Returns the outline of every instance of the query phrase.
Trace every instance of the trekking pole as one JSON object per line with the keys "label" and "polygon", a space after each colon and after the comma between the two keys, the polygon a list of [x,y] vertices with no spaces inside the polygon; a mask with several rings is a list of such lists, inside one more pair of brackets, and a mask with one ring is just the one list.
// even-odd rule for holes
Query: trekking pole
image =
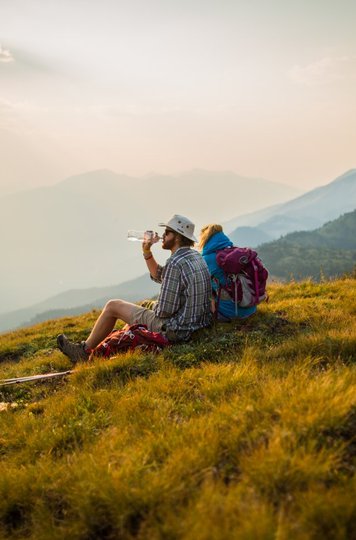
{"label": "trekking pole", "polygon": [[66,370],[68,371],[50,373],[37,375],[14,378],[0,380],[0,387],[5,386],[27,382],[43,380],[55,378],[62,377],[72,374],[75,370]]}

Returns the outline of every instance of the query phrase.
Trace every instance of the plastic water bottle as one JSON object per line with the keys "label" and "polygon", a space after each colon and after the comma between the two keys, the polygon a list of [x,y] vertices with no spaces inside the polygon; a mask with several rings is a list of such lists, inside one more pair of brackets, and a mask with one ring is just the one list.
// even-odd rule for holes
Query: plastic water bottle
{"label": "plastic water bottle", "polygon": [[155,233],[151,230],[144,231],[132,230],[128,230],[128,232],[127,239],[131,241],[139,241],[141,242],[151,240],[153,239]]}

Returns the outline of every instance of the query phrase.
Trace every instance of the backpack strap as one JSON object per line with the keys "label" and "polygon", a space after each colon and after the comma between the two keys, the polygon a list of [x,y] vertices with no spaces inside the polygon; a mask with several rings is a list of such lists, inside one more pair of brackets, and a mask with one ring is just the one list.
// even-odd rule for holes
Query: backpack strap
{"label": "backpack strap", "polygon": [[222,288],[220,284],[218,287],[218,290],[216,296],[217,299],[215,304],[215,308],[214,317],[216,321],[218,318],[219,307],[221,294],[221,290]]}
{"label": "backpack strap", "polygon": [[[216,299],[215,302],[215,310],[213,316],[214,320],[217,321],[226,322],[230,322],[233,320],[228,317],[225,316],[220,313],[219,312],[219,307],[221,296],[221,292],[223,288],[223,286],[219,285],[218,288],[217,293],[213,291],[213,294]],[[235,313],[237,314],[238,310],[238,306],[237,301],[235,296]]]}
{"label": "backpack strap", "polygon": [[237,294],[238,279],[238,275],[236,274],[234,275],[231,276],[231,277],[234,282],[235,296],[234,302],[235,306],[235,315],[239,314],[238,313],[238,309]]}
{"label": "backpack strap", "polygon": [[259,291],[258,272],[258,268],[253,259],[252,262],[252,263],[254,271],[254,280],[255,296],[255,300],[254,304],[257,305],[259,301]]}
{"label": "backpack strap", "polygon": [[214,321],[216,322],[231,323],[232,319],[223,315],[219,312],[219,305],[221,294],[222,287],[218,287],[218,294],[214,293],[216,299],[215,302],[215,310],[213,316]]}

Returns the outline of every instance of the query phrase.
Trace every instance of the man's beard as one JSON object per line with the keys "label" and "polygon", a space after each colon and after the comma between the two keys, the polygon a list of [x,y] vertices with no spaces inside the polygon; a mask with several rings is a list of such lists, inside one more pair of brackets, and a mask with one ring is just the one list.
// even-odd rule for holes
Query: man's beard
{"label": "man's beard", "polygon": [[166,239],[163,241],[162,246],[163,249],[171,250],[174,246],[175,244],[176,238],[173,234],[172,237],[173,238]]}

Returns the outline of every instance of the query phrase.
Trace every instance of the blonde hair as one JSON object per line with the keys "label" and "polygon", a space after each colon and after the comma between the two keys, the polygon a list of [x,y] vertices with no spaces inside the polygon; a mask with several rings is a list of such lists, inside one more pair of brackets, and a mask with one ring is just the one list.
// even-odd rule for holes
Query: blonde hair
{"label": "blonde hair", "polygon": [[202,250],[210,238],[215,234],[219,232],[222,232],[223,230],[222,226],[218,224],[211,224],[204,226],[201,230],[200,237],[198,245],[198,250]]}

